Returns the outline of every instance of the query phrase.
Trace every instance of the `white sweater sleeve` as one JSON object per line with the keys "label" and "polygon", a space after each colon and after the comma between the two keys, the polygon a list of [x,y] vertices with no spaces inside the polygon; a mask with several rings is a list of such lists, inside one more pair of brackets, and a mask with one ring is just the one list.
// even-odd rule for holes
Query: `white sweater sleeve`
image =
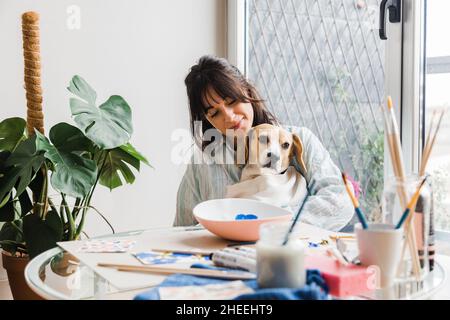
{"label": "white sweater sleeve", "polygon": [[[341,178],[341,173],[330,157],[329,153],[324,147],[317,137],[308,129],[302,127],[287,127],[286,129],[299,135],[303,143],[303,155],[307,173],[302,172],[306,179],[309,192],[309,196],[299,219],[303,222],[334,231],[338,231],[344,227],[351,219],[354,213],[354,209]],[[294,164],[300,172],[301,171],[296,161]]]}

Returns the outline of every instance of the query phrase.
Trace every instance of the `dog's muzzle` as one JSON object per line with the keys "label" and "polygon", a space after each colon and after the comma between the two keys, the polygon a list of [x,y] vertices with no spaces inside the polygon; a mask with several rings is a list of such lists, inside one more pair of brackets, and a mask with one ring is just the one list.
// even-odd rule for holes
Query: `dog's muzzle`
{"label": "dog's muzzle", "polygon": [[279,160],[280,160],[280,156],[276,153],[272,152],[268,152],[267,154],[268,162],[266,162],[263,166],[263,168],[271,168],[276,169],[276,166]]}

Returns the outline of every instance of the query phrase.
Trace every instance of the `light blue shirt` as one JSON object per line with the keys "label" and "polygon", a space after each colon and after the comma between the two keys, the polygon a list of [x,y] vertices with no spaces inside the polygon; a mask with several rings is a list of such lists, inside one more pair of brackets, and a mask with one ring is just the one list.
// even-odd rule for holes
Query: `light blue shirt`
{"label": "light blue shirt", "polygon": [[[300,218],[302,222],[310,224],[333,231],[339,231],[350,221],[354,213],[354,209],[341,178],[341,172],[331,159],[329,154],[317,137],[308,129],[304,127],[284,126],[287,131],[298,134],[303,144],[303,156],[307,173],[302,172],[296,161],[291,164],[305,177],[310,195],[303,208]],[[212,199],[224,198],[226,191],[226,186],[239,182],[243,167],[233,164],[203,163],[194,165],[191,158],[191,163],[187,165],[187,169],[181,181],[177,195],[177,208],[174,226],[184,226],[198,224],[193,214],[193,208],[200,202]],[[234,154],[234,150],[226,144],[225,151]]]}

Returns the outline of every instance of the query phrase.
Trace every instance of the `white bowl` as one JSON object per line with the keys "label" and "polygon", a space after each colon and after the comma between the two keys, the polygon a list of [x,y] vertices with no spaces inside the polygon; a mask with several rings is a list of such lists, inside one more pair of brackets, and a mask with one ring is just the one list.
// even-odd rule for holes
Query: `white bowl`
{"label": "white bowl", "polygon": [[[200,203],[193,208],[193,213],[198,222],[211,232],[218,236],[229,240],[240,241],[255,241],[259,239],[259,226],[263,223],[271,221],[286,221],[291,220],[292,216],[291,212],[285,209],[266,203],[255,200],[238,198],[228,198],[224,199],[217,199],[205,201]],[[236,220],[237,214],[252,214],[257,216],[257,219],[247,220]]]}

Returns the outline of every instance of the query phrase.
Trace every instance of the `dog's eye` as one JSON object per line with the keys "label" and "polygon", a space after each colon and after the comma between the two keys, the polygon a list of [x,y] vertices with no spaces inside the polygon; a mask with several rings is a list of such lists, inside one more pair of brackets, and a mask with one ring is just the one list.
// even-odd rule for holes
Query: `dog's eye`
{"label": "dog's eye", "polygon": [[260,136],[259,137],[259,142],[263,144],[268,144],[269,142],[269,137],[267,136],[262,136],[264,135]]}
{"label": "dog's eye", "polygon": [[282,148],[285,149],[289,148],[290,144],[287,142],[286,142],[282,144]]}

